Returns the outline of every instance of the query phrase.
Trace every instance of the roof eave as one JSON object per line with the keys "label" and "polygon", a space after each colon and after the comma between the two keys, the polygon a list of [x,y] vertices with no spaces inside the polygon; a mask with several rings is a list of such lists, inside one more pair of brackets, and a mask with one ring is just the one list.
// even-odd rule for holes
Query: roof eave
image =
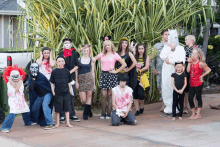
{"label": "roof eave", "polygon": [[12,11],[0,10],[0,15],[21,15],[22,13],[22,11]]}

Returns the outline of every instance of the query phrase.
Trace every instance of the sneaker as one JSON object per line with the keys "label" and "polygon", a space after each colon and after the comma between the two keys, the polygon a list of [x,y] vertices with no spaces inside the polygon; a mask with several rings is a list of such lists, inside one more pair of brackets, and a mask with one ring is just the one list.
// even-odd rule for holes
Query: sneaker
{"label": "sneaker", "polygon": [[111,119],[111,114],[107,114],[106,119]]}
{"label": "sneaker", "polygon": [[167,117],[169,118],[173,118],[173,115],[172,114],[168,114]]}
{"label": "sneaker", "polygon": [[186,106],[183,111],[183,114],[188,114],[188,108]]}
{"label": "sneaker", "polygon": [[158,116],[162,117],[166,117],[167,115],[164,111],[163,113]]}
{"label": "sneaker", "polygon": [[144,110],[144,108],[140,108],[139,113],[139,114],[143,114]]}
{"label": "sneaker", "polygon": [[7,129],[2,129],[1,132],[5,133],[9,133],[9,130]]}
{"label": "sneaker", "polygon": [[35,122],[31,122],[31,125],[37,125],[37,123]]}
{"label": "sneaker", "polygon": [[76,122],[80,122],[80,120],[75,116],[70,116],[70,119]]}
{"label": "sneaker", "polygon": [[60,123],[65,123],[65,117],[60,117]]}
{"label": "sneaker", "polygon": [[140,111],[136,111],[135,116],[139,116],[140,115]]}
{"label": "sneaker", "polygon": [[51,124],[47,126],[43,129],[46,130],[50,130],[56,127],[55,126],[54,124]]}
{"label": "sneaker", "polygon": [[106,119],[106,114],[101,114],[100,119]]}

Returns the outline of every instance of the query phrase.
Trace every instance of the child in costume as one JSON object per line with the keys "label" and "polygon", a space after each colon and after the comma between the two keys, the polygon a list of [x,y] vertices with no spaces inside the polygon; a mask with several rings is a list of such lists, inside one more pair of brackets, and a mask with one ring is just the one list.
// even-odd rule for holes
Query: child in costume
{"label": "child in costume", "polygon": [[118,76],[119,85],[118,85],[112,89],[112,97],[113,109],[112,113],[111,122],[113,126],[117,126],[121,124],[123,122],[129,125],[136,125],[137,123],[135,116],[131,111],[131,109],[133,98],[132,94],[133,92],[132,88],[126,85],[126,81],[127,82],[129,78],[127,74],[123,73]]}
{"label": "child in costume", "polygon": [[51,75],[52,69],[55,65],[55,61],[53,59],[53,55],[52,51],[49,47],[45,47],[41,50],[40,54],[40,58],[36,60],[36,64],[37,62],[39,66],[39,72],[40,72],[49,80]]}
{"label": "child in costume", "polygon": [[91,51],[90,46],[92,45],[84,45],[86,44],[82,45],[82,49],[81,50],[83,54],[81,58],[79,58],[78,72],[77,70],[76,73],[76,87],[79,91],[81,102],[84,106],[83,117],[84,120],[88,120],[88,117],[92,117],[93,115],[91,111],[92,92],[94,89],[95,91],[95,76],[94,69],[95,65],[91,58],[90,57]]}
{"label": "child in costume", "polygon": [[[203,78],[211,72],[211,70],[207,65],[205,62],[205,58],[204,54],[202,50],[197,48],[194,48],[192,52],[191,56],[188,60],[187,72],[190,72],[190,81],[189,98],[189,102],[192,113],[192,115],[188,118],[191,119],[197,119],[201,118],[201,111],[203,103],[202,102],[202,94],[203,82]],[[195,106],[193,100],[195,94],[196,94],[196,98],[198,102],[198,111],[196,115],[195,114]],[[202,72],[205,71],[204,73]]]}
{"label": "child in costume", "polygon": [[187,76],[184,72],[184,67],[183,62],[176,62],[175,65],[175,73],[174,73],[171,75],[172,79],[172,86],[174,90],[173,91],[173,99],[172,112],[173,116],[172,120],[175,120],[176,114],[176,109],[179,103],[179,120],[182,120],[183,109],[184,95],[184,90],[187,84],[187,80],[186,76]]}
{"label": "child in costume", "polygon": [[[71,81],[72,81],[70,73],[68,69],[64,68],[65,60],[63,56],[58,56],[56,59],[58,67],[54,70],[52,72],[50,80],[51,84],[51,88],[53,96],[55,96],[55,105],[56,119],[56,123],[55,127],[59,127],[60,119],[60,113],[65,112],[66,122],[68,127],[73,127],[70,123],[69,119],[70,103],[71,95],[70,95],[72,87],[71,86]],[[55,89],[54,91],[54,87],[55,85]]]}
{"label": "child in costume", "polygon": [[15,118],[17,114],[22,113],[23,120],[25,125],[33,125],[37,123],[31,123],[30,112],[29,108],[25,100],[23,90],[24,92],[24,88],[23,81],[25,78],[26,73],[22,70],[24,69],[18,67],[18,65],[14,65],[13,67],[11,66],[7,66],[9,67],[5,68],[3,76],[5,81],[7,84],[8,102],[10,109],[10,113],[8,114],[1,127],[1,132],[8,133],[12,126]]}
{"label": "child in costume", "polygon": [[[102,113],[100,117],[100,119],[109,119],[111,118],[112,100],[112,88],[116,87],[118,82],[117,79],[117,73],[118,73],[127,66],[126,65],[126,64],[118,54],[117,52],[116,54],[115,48],[113,42],[108,39],[110,39],[109,37],[105,37],[105,41],[103,43],[103,52],[93,58],[93,62],[97,62],[95,61],[101,59],[101,63],[102,71],[100,78],[100,82],[99,85],[101,89],[102,97],[101,104],[102,102]],[[119,69],[115,70],[114,71],[114,67],[117,60],[118,61],[121,63],[122,66]],[[108,97],[108,108],[107,117],[106,114],[106,109],[107,95]]]}

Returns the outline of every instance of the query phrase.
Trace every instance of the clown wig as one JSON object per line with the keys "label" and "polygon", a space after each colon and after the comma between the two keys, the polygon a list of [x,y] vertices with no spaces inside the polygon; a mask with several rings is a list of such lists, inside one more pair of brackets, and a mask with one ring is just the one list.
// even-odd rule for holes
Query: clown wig
{"label": "clown wig", "polygon": [[21,77],[22,75],[22,79],[21,79],[23,82],[26,76],[26,73],[24,71],[20,66],[19,68],[17,64],[14,64],[16,65],[6,67],[4,71],[4,74],[2,75],[5,82],[6,83],[8,83],[8,77],[10,77],[10,74],[12,70],[17,70],[20,74]]}

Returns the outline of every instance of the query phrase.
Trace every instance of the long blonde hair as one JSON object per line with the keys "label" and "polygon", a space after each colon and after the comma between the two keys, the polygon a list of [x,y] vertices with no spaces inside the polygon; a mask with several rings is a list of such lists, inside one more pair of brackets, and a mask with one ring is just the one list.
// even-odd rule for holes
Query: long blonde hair
{"label": "long blonde hair", "polygon": [[201,49],[197,48],[194,48],[193,50],[197,50],[199,58],[199,62],[200,61],[205,63],[206,59],[204,55],[204,53]]}
{"label": "long blonde hair", "polygon": [[110,43],[112,50],[113,54],[116,52],[113,42],[109,40],[105,40],[103,43],[103,50],[102,51],[105,56],[107,54],[107,50],[105,48],[106,44],[109,43]]}

